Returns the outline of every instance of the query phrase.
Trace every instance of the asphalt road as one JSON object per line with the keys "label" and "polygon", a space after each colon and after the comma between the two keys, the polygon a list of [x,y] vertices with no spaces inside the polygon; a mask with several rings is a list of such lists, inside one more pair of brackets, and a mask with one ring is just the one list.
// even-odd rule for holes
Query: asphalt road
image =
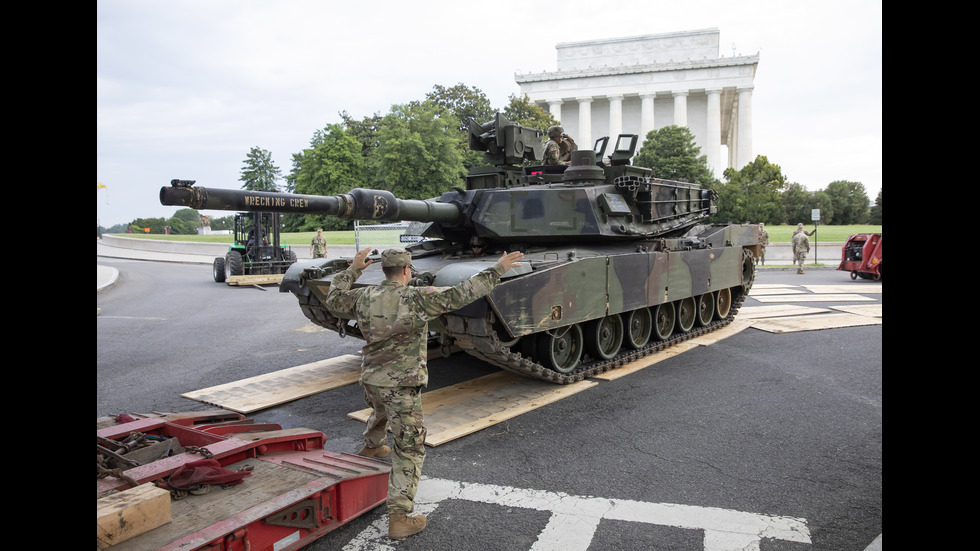
{"label": "asphalt road", "polygon": [[[381,506],[304,548],[315,551],[342,549],[656,549],[689,550],[734,548],[755,522],[789,523],[788,533],[764,531],[756,544],[759,551],[846,550],[882,549],[882,329],[879,325],[772,335],[753,327],[708,347],[698,347],[626,377],[609,382],[428,451],[420,492],[430,524],[422,534],[396,542],[372,535],[373,526],[387,526]],[[301,313],[293,297],[274,288],[236,287],[213,283],[210,266],[102,258],[97,263],[119,270],[115,285],[97,295],[97,416],[125,413],[211,409],[179,394],[356,351],[360,342],[314,327]],[[327,450],[356,452],[363,425],[346,415],[365,406],[358,385],[351,385],[252,414],[256,422],[322,430],[328,437]],[[496,371],[463,355],[430,361],[430,390]],[[802,276],[790,271],[759,270],[757,283],[868,284],[835,270],[813,270]],[[718,532],[696,523],[717,516],[726,528]],[[438,494],[445,486],[470,490]],[[759,305],[751,296],[745,306]]]}

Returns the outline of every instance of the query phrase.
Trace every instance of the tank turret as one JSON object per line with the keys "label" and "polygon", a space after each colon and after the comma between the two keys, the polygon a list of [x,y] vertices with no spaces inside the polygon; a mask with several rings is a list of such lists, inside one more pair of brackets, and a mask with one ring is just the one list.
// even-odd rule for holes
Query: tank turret
{"label": "tank turret", "polygon": [[480,125],[470,120],[470,148],[487,152],[485,158],[492,165],[475,169],[467,175],[465,190],[457,187],[434,200],[402,200],[385,190],[353,189],[348,194],[330,197],[194,187],[194,181],[172,180],[170,188],[161,188],[161,204],[220,210],[255,210],[335,216],[346,219],[394,221],[401,220],[425,223],[414,231],[423,237],[465,241],[474,234],[496,244],[623,241],[666,235],[691,227],[713,212],[716,192],[688,183],[654,178],[650,169],[628,165],[636,144],[637,135],[620,135],[615,150],[604,160],[607,138],[596,141],[596,149],[571,152],[571,166],[516,165],[538,160],[542,154],[541,132],[514,125],[500,114],[494,122]]}
{"label": "tank turret", "polygon": [[[751,287],[760,246],[758,225],[707,224],[705,219],[715,211],[716,193],[691,183],[655,178],[651,170],[630,164],[639,136],[620,134],[607,154],[610,138],[600,138],[591,150],[573,151],[568,166],[542,166],[543,132],[516,125],[499,115],[485,125],[469,120],[469,148],[485,152],[486,166],[470,170],[463,187],[454,187],[437,198],[425,200],[402,199],[385,190],[354,189],[346,194],[329,197],[195,187],[193,181],[174,180],[160,191],[161,204],[201,209],[295,213],[335,216],[346,219],[413,222],[407,234],[429,238],[410,245],[417,284],[450,286],[492,264],[501,251],[523,251],[526,261],[503,275],[501,283],[487,297],[429,323],[444,351],[452,344],[493,365],[530,377],[567,384],[730,323]],[[279,291],[295,294],[305,315],[315,323],[344,335],[362,337],[356,323],[328,310],[323,304],[334,275],[347,267],[346,259],[316,259],[296,261],[285,274]],[[385,279],[379,268],[370,265],[355,285],[375,285]]]}

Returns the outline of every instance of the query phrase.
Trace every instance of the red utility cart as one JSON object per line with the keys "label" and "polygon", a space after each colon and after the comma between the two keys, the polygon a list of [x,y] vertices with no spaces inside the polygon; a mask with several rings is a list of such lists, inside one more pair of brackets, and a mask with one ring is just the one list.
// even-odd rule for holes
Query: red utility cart
{"label": "red utility cart", "polygon": [[850,272],[852,281],[858,277],[880,281],[882,273],[881,265],[882,261],[882,236],[879,232],[871,234],[857,234],[850,236],[842,249],[842,261],[837,269]]}

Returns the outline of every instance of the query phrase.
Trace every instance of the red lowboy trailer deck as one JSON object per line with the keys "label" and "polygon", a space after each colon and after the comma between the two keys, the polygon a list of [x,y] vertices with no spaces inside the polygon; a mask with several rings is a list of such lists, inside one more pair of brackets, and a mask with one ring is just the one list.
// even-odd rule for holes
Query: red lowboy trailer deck
{"label": "red lowboy trailer deck", "polygon": [[[240,415],[222,410],[143,418],[97,430],[101,472],[97,482],[97,499],[148,483],[171,491],[172,521],[118,542],[112,530],[105,530],[100,512],[98,547],[122,551],[177,550],[233,551],[237,549],[287,551],[299,549],[385,501],[390,465],[374,459],[323,450],[326,434],[306,429],[283,429],[277,425],[258,425]],[[225,472],[242,473],[239,483],[231,485],[207,485],[190,492],[173,491],[166,482],[180,468],[207,458],[215,460]],[[142,463],[118,458],[114,445],[135,435],[142,435],[180,453],[163,452],[159,459]],[[115,457],[126,467],[111,469],[101,466],[106,455]]]}

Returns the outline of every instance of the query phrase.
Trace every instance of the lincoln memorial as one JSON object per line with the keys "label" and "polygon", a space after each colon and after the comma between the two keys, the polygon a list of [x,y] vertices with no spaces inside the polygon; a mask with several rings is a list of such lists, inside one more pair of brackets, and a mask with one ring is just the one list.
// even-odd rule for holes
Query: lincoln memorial
{"label": "lincoln memorial", "polygon": [[608,135],[613,141],[619,133],[639,134],[641,143],[648,132],[670,125],[687,126],[717,178],[726,167],[740,168],[752,161],[752,101],[753,83],[760,56],[720,56],[720,35],[717,29],[698,30],[557,44],[557,71],[516,74],[515,79],[529,100],[549,110],[581,148],[591,148],[593,140]]}

